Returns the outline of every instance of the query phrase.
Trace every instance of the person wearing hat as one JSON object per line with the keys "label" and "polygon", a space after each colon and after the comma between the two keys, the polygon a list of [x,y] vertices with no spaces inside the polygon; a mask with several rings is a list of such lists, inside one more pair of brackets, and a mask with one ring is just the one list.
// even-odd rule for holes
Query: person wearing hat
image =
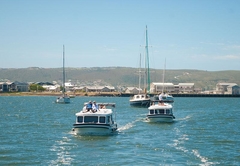
{"label": "person wearing hat", "polygon": [[87,111],[93,110],[92,109],[92,102],[90,100],[89,102],[86,106]]}
{"label": "person wearing hat", "polygon": [[97,105],[95,101],[93,101],[93,103],[92,108],[93,112],[97,112],[98,108],[98,103]]}

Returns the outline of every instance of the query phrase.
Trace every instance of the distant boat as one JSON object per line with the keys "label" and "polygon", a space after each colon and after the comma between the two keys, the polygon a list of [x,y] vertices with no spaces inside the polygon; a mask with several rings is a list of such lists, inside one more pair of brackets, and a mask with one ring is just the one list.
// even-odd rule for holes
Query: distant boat
{"label": "distant boat", "polygon": [[76,95],[69,95],[70,98],[75,98]]}
{"label": "distant boat", "polygon": [[[148,38],[147,27],[146,25],[146,29],[145,48],[145,65],[144,82],[144,93],[140,93],[135,95],[132,97],[131,97],[129,101],[131,106],[144,107],[149,107],[150,105],[150,97],[148,93],[149,93],[150,89],[150,83],[149,66],[149,62],[148,45]],[[141,73],[141,55],[140,57],[140,61],[139,78],[139,88],[140,90]]]}
{"label": "distant boat", "polygon": [[165,80],[165,76],[166,62],[166,58],[165,61],[163,73],[163,86],[161,94],[158,94],[160,95],[155,95],[155,96],[151,98],[151,102],[152,101],[160,100],[160,97],[159,96],[161,95],[161,99],[163,102],[171,103],[175,101],[174,100],[173,96],[167,93],[165,93],[165,88],[164,90],[165,86],[164,87]]}
{"label": "distant boat", "polygon": [[63,87],[62,92],[62,96],[59,96],[56,100],[55,102],[58,103],[62,104],[66,104],[70,103],[70,97],[65,94],[65,90],[66,92],[65,87],[65,48],[63,44],[63,85],[62,85]]}
{"label": "distant boat", "polygon": [[[114,107],[115,109],[115,103],[98,103],[96,104],[100,107],[96,110],[92,110],[92,109],[87,110],[85,106],[89,103],[84,103],[84,107],[83,108],[80,112],[76,113],[76,121],[73,125],[73,129],[72,129],[75,135],[109,135],[113,134],[117,132],[116,114],[113,110]],[[91,103],[91,102],[92,101],[88,102]]]}

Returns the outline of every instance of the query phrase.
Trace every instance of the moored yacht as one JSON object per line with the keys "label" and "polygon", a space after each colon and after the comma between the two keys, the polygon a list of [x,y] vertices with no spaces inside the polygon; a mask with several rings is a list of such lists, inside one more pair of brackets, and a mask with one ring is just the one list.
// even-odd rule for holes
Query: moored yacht
{"label": "moored yacht", "polygon": [[[148,38],[147,25],[146,28],[145,45],[145,63],[144,80],[144,92],[140,92],[132,97],[131,97],[129,101],[131,106],[145,107],[149,107],[150,105],[150,98],[149,94],[150,90],[150,75],[149,62],[148,45]],[[139,77],[139,88],[140,90],[141,74],[141,54],[140,56],[140,60]]]}
{"label": "moored yacht", "polygon": [[66,104],[70,103],[70,97],[65,94],[63,94],[63,95],[57,98],[55,102],[58,103],[62,104]]}
{"label": "moored yacht", "polygon": [[[73,130],[76,135],[107,135],[116,133],[117,129],[116,118],[115,113],[113,110],[115,107],[115,103],[97,103],[98,107],[100,107],[96,110],[92,110],[92,109],[87,110],[85,106],[80,112],[76,113],[76,122],[73,126]],[[87,104],[88,103],[83,104],[86,106]]]}
{"label": "moored yacht", "polygon": [[153,102],[151,106],[149,107],[148,108],[149,112],[147,116],[147,120],[150,122],[173,122],[173,121],[175,118],[173,114],[173,109],[172,105],[168,103],[160,102],[156,101],[158,102]]}
{"label": "moored yacht", "polygon": [[63,74],[62,72],[63,76],[63,83],[62,92],[62,96],[57,97],[57,100],[56,98],[55,103],[65,104],[69,104],[70,102],[70,97],[66,94],[65,93],[66,89],[65,88],[65,48],[63,44]]}
{"label": "moored yacht", "polygon": [[136,94],[138,95],[134,95],[130,100],[130,102],[129,100],[131,106],[147,107],[151,106],[150,105],[150,99],[149,95],[145,94]]}

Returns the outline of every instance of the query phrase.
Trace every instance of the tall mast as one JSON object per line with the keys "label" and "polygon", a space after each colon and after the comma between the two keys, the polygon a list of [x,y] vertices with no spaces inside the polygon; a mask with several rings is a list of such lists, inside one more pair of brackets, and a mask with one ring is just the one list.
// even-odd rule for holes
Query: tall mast
{"label": "tall mast", "polygon": [[63,95],[65,92],[65,48],[63,44]]}
{"label": "tall mast", "polygon": [[141,55],[140,53],[140,58],[139,71],[139,92],[140,94],[141,82]]}
{"label": "tall mast", "polygon": [[165,76],[166,62],[166,57],[165,60],[163,72],[163,83],[162,94],[164,91],[165,85],[164,84],[165,80]]}
{"label": "tall mast", "polygon": [[146,77],[147,81],[147,93],[151,92],[150,91],[150,80],[149,65],[149,59],[148,44],[148,38],[147,25],[146,28],[146,42],[145,49],[146,53],[145,60],[145,68],[146,72],[145,70],[146,74],[147,78]]}

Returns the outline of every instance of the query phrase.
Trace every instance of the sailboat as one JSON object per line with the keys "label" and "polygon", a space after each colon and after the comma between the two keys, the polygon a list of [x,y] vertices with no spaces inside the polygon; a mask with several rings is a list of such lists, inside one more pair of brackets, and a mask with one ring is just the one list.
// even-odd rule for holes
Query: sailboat
{"label": "sailboat", "polygon": [[60,96],[57,98],[55,102],[58,103],[62,104],[66,104],[70,103],[70,97],[65,94],[65,48],[63,44],[63,86],[62,84],[63,87],[62,92],[62,96]]}
{"label": "sailboat", "polygon": [[[150,82],[149,67],[149,63],[148,46],[148,40],[147,25],[146,27],[146,33],[145,54],[145,67],[144,88],[145,86],[144,91],[146,93],[141,93],[137,94],[132,97],[131,97],[129,101],[131,106],[145,107],[149,107],[150,105],[150,96],[148,94],[150,90]],[[139,70],[139,88],[140,90],[140,86],[141,74]],[[141,55],[140,57],[140,69],[141,67]]]}

